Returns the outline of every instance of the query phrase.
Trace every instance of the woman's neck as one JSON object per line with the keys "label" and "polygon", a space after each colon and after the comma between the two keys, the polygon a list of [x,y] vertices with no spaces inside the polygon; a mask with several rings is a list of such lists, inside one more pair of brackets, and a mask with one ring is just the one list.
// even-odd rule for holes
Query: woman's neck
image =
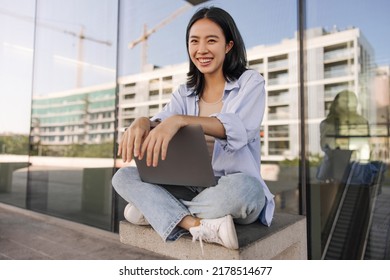
{"label": "woman's neck", "polygon": [[211,103],[216,102],[216,101],[221,99],[225,86],[225,79],[222,74],[222,76],[205,76],[205,86],[201,96],[204,101]]}

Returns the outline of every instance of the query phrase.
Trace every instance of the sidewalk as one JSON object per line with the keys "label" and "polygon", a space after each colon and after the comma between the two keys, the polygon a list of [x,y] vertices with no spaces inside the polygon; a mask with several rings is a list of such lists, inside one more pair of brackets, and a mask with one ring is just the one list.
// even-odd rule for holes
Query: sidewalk
{"label": "sidewalk", "polygon": [[107,260],[139,260],[166,259],[166,257],[127,245],[120,243],[118,234],[102,230],[92,227],[61,219],[30,211],[5,204],[0,203],[0,260]]}

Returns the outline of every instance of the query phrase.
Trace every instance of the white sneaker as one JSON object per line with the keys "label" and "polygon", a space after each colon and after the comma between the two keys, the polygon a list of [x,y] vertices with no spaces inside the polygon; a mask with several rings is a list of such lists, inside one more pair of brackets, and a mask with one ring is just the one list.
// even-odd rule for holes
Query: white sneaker
{"label": "white sneaker", "polygon": [[149,223],[145,218],[143,214],[131,203],[128,203],[124,210],[124,216],[126,220],[133,224],[138,225],[149,225]]}
{"label": "white sneaker", "polygon": [[203,254],[203,245],[202,241],[210,243],[217,243],[229,249],[237,249],[239,248],[237,235],[236,232],[232,216],[228,215],[222,218],[214,219],[202,219],[199,226],[190,228],[189,230],[193,237],[193,242],[198,239],[199,239],[201,247]]}

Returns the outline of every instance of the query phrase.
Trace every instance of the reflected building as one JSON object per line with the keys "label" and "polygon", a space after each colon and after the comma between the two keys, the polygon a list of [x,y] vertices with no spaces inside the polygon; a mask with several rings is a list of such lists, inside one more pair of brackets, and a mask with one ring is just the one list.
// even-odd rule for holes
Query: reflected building
{"label": "reflected building", "polygon": [[53,149],[60,149],[65,146],[73,144],[95,144],[113,141],[115,128],[114,124],[115,120],[115,84],[109,84],[55,93],[44,96],[34,97],[32,105],[32,116],[31,139],[33,145],[44,146],[49,146]]}

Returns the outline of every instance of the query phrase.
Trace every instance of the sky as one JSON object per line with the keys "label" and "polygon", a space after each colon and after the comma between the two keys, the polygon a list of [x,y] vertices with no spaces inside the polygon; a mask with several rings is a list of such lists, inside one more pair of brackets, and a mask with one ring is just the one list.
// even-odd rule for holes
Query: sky
{"label": "sky", "polygon": [[[307,28],[320,27],[330,30],[335,26],[341,30],[353,26],[360,28],[365,36],[375,49],[377,62],[381,64],[390,64],[390,28],[390,18],[388,14],[390,7],[390,0],[307,0],[307,18],[306,22]],[[284,38],[292,38],[297,29],[297,15],[296,0],[275,0],[271,1],[263,0],[221,0],[219,1],[208,1],[205,5],[214,5],[226,9],[234,18],[242,34],[247,48],[262,44],[266,45],[277,44]],[[150,62],[160,65],[179,63],[187,60],[184,39],[186,26],[192,14],[199,7],[194,7],[152,35],[149,39],[148,57]],[[182,6],[183,1],[171,0],[133,0],[124,2],[123,11],[126,15],[121,17],[123,29],[120,38],[137,38],[141,35],[144,21],[151,28],[156,25],[175,10]],[[135,73],[140,70],[134,65],[141,55],[141,46],[136,47],[132,50],[128,50],[126,42],[122,42],[119,47],[124,48],[121,53],[127,63],[123,63],[120,68],[123,74]],[[127,15],[135,15],[132,18]]]}
{"label": "sky", "polygon": [[[39,26],[34,37],[35,0],[0,0],[0,132],[28,133],[30,123],[31,95],[40,96],[81,86],[86,86],[114,82],[117,68],[119,76],[139,73],[141,63],[141,43],[131,50],[127,45],[140,36],[146,23],[149,30],[186,4],[184,0],[120,0],[118,17],[118,0],[39,0],[37,12]],[[380,65],[390,65],[390,18],[387,13],[390,9],[390,1],[384,0],[307,0],[307,27],[322,27],[329,30],[335,26],[341,30],[353,26],[360,28],[375,50],[375,61]],[[259,45],[277,44],[285,38],[293,38],[297,28],[297,9],[295,0],[219,0],[205,3],[224,8],[233,16],[242,34],[247,48]],[[149,36],[147,52],[147,62],[161,66],[186,62],[187,58],[185,47],[185,30],[189,19],[198,7],[192,7]],[[86,37],[80,44],[79,36],[82,29]],[[33,56],[34,41],[37,49]],[[118,20],[120,29],[116,28]],[[81,84],[77,77],[81,78]],[[119,55],[117,59],[117,48]]]}

